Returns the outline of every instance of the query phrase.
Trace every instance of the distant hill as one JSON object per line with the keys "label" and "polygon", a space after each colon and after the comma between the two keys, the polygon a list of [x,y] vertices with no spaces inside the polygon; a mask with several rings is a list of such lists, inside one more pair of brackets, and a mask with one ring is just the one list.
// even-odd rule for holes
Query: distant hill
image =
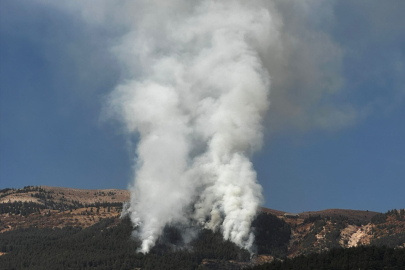
{"label": "distant hill", "polygon": [[307,218],[310,216],[318,216],[316,215],[334,217],[341,216],[345,216],[353,220],[358,220],[362,222],[369,222],[375,216],[379,214],[378,212],[368,211],[359,210],[339,209],[326,209],[326,210],[307,212],[300,213],[299,216],[302,218]]}
{"label": "distant hill", "polygon": [[0,191],[0,203],[19,201],[26,202],[30,201],[41,204],[44,204],[44,199],[50,196],[53,201],[62,202],[70,206],[74,200],[82,204],[92,204],[105,202],[114,203],[128,201],[130,197],[129,191],[116,189],[95,189],[91,190],[44,186],[27,186],[21,189],[13,189],[7,188]]}
{"label": "distant hill", "polygon": [[0,191],[0,213],[1,217],[0,228],[0,233],[19,228],[26,228],[33,226],[40,228],[48,227],[53,228],[57,227],[62,228],[66,226],[74,226],[87,227],[95,224],[102,218],[107,218],[114,217],[118,220],[122,207],[123,202],[129,200],[129,192],[124,190],[111,189],[99,190],[89,190],[66,188],[42,186],[27,186],[20,189],[15,189],[7,188]]}
{"label": "distant hill", "polygon": [[[256,237],[257,255],[249,261],[245,252],[232,244],[222,240],[220,234],[214,235],[210,232],[200,233],[199,240],[193,244],[193,250],[200,250],[195,254],[182,251],[181,256],[186,256],[189,263],[185,269],[240,269],[272,261],[276,258],[282,259],[286,257],[292,258],[302,255],[324,252],[332,249],[374,245],[392,248],[405,248],[405,210],[394,210],[384,213],[356,210],[332,209],[294,214],[262,207],[258,216],[252,224]],[[55,233],[70,243],[68,238],[85,232],[96,237],[101,237],[99,241],[103,242],[103,233],[109,230],[116,230],[117,237],[130,239],[131,226],[128,221],[124,224],[120,217],[123,202],[130,199],[129,191],[115,189],[99,190],[88,190],[42,186],[27,186],[20,189],[7,188],[0,191],[0,269],[3,261],[12,262],[18,254],[30,257],[26,245],[20,244],[24,242],[23,234],[39,237],[43,234]],[[156,246],[155,251],[143,258],[123,256],[134,265],[142,264],[141,269],[154,269],[151,264],[149,268],[142,263],[150,256],[163,256],[162,260],[176,245],[179,233],[176,228],[168,228],[161,243]],[[103,244],[112,246],[121,245],[135,254],[137,244],[126,246],[130,243],[116,243],[113,237]],[[77,248],[94,249],[97,254],[97,247],[88,247],[89,243],[83,241]],[[44,240],[43,246],[54,245],[52,240]],[[211,246],[214,238],[217,244]],[[222,252],[216,246],[222,246]],[[73,258],[76,251],[71,251]],[[33,258],[29,264],[35,263]],[[61,247],[56,248],[51,253]],[[105,256],[102,260],[107,260]]]}

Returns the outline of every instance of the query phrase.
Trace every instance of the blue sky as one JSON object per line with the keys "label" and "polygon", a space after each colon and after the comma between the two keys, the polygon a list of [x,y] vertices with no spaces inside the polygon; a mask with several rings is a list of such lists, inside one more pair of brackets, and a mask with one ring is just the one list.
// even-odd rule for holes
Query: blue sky
{"label": "blue sky", "polygon": [[[266,207],[292,212],[310,211],[331,208],[341,208],[371,210],[385,212],[391,208],[405,208],[405,34],[405,20],[402,15],[405,5],[403,1],[337,1],[326,10],[333,13],[333,19],[323,19],[328,13],[318,6],[319,13],[305,27],[317,29],[328,35],[341,52],[337,70],[342,81],[336,94],[325,95],[315,102],[307,97],[312,93],[313,85],[303,86],[300,95],[292,96],[289,102],[296,103],[296,99],[307,107],[299,107],[307,114],[288,118],[287,113],[277,108],[277,98],[273,99],[266,126],[266,139],[262,150],[253,156],[253,163],[263,188]],[[121,67],[109,50],[125,31],[125,27],[118,27],[107,24],[90,24],[70,10],[36,1],[16,1],[6,0],[0,2],[0,188],[30,185],[43,185],[90,189],[113,188],[126,188],[132,176],[133,159],[125,137],[118,123],[101,119],[103,101],[124,75]],[[312,119],[318,119],[324,101],[346,111],[353,111],[356,117],[337,125],[313,124]],[[287,91],[294,94],[301,85]]]}

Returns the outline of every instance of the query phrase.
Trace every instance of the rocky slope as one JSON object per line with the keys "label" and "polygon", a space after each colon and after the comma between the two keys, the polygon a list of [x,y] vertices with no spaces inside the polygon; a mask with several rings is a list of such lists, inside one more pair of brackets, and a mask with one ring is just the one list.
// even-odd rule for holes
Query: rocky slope
{"label": "rocky slope", "polygon": [[279,218],[290,224],[292,231],[291,238],[288,249],[288,256],[293,257],[303,254],[308,254],[314,252],[320,252],[327,251],[333,248],[341,247],[346,248],[372,244],[377,245],[386,245],[392,247],[405,247],[405,210],[393,210],[384,214],[375,212],[337,209],[329,209],[316,212],[305,212],[293,217],[286,215],[278,215]]}

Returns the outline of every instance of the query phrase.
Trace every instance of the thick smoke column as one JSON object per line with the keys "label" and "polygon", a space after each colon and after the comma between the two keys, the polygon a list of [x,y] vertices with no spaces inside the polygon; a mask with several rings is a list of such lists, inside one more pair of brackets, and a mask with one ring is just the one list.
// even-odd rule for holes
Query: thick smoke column
{"label": "thick smoke column", "polygon": [[[77,61],[78,70],[84,70],[103,62],[115,72],[115,63],[122,68],[122,82],[111,95],[105,113],[117,116],[123,121],[130,135],[139,138],[132,195],[129,212],[134,223],[140,226],[139,233],[143,241],[143,251],[149,250],[166,224],[187,224],[199,222],[208,228],[222,230],[224,237],[246,247],[250,245],[249,225],[261,197],[249,159],[251,153],[260,147],[262,132],[261,123],[268,106],[269,76],[266,71],[271,75],[271,105],[266,116],[265,125],[269,133],[289,130],[308,131],[315,129],[334,130],[350,126],[365,118],[381,100],[361,106],[347,101],[349,87],[345,86],[345,56],[363,56],[363,45],[381,37],[380,33],[384,32],[384,40],[390,40],[402,31],[390,33],[393,24],[384,22],[381,29],[380,19],[391,13],[385,4],[365,5],[363,17],[372,30],[352,44],[339,39],[339,24],[347,19],[342,11],[353,7],[336,1],[308,0],[256,0],[252,1],[232,0],[204,0],[198,1],[176,0],[159,1],[155,0],[72,0],[68,1],[32,0],[37,5],[49,4],[51,14],[69,13],[76,23],[84,22],[83,28],[100,34],[90,37],[91,56],[101,60],[94,62],[78,53],[70,43],[65,44],[70,56]],[[117,62],[112,63],[106,55],[111,53],[111,47]]]}
{"label": "thick smoke column", "polygon": [[[220,230],[225,238],[247,249],[251,248],[254,238],[249,227],[262,200],[261,188],[256,179],[256,174],[249,159],[250,155],[262,145],[262,119],[269,105],[270,78],[259,56],[260,48],[277,46],[277,20],[270,15],[269,11],[248,1],[168,1],[139,1],[137,8],[140,14],[146,14],[137,19],[138,28],[124,38],[123,43],[115,49],[128,66],[130,79],[116,88],[110,97],[111,105],[119,113],[129,132],[139,135],[134,183],[131,188],[131,201],[127,212],[134,224],[139,226],[139,236],[142,241],[141,252],[148,252],[157,240],[166,224],[186,224],[196,222],[212,230]],[[133,62],[140,63],[141,68],[134,68]]]}

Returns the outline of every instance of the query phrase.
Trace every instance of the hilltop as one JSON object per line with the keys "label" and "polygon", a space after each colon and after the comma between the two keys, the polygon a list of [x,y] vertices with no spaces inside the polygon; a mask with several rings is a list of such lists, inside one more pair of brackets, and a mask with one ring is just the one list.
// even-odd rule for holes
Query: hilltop
{"label": "hilltop", "polygon": [[27,186],[20,189],[5,188],[7,189],[0,190],[0,203],[13,202],[19,201],[24,202],[31,202],[43,204],[45,199],[51,200],[73,206],[76,201],[84,205],[89,204],[101,203],[105,202],[112,203],[121,203],[129,200],[130,194],[128,190],[110,189],[94,189],[90,190],[59,187],[39,186]]}

